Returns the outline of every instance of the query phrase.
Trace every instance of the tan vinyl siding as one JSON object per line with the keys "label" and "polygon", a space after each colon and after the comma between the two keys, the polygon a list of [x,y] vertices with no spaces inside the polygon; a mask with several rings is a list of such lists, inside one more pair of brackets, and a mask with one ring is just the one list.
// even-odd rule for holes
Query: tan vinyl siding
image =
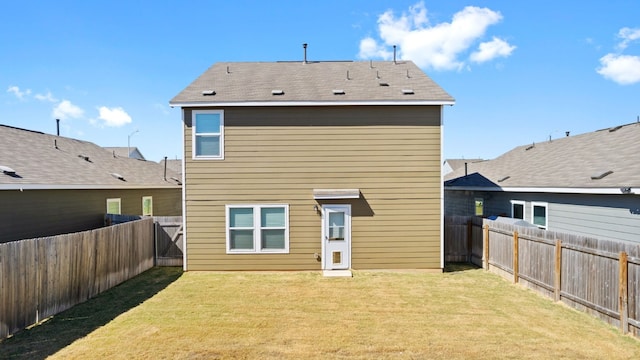
{"label": "tan vinyl siding", "polygon": [[142,196],[153,196],[153,212],[155,216],[178,216],[182,214],[181,205],[181,189],[160,189],[94,190],[26,190],[22,191],[10,190],[0,191],[0,200],[3,205],[0,209],[0,219],[2,219],[2,231],[0,231],[0,243],[9,241],[55,235],[92,229],[104,226],[104,216],[106,212],[106,198],[121,198],[121,214],[132,215],[142,215]]}
{"label": "tan vinyl siding", "polygon": [[[225,159],[221,161],[193,160],[191,154],[191,110],[185,109],[185,146],[187,226],[187,270],[320,270],[321,264],[313,256],[321,253],[321,216],[312,209],[323,204],[352,204],[352,269],[440,268],[440,137],[440,106],[361,106],[357,107],[225,108]],[[289,204],[290,254],[225,254],[225,208],[226,204]],[[363,196],[359,199],[315,201],[312,193],[314,188],[358,188]]]}

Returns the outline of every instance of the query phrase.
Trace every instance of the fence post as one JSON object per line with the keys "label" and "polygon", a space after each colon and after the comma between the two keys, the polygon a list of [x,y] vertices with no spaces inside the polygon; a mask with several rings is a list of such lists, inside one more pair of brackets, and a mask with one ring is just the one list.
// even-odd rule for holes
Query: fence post
{"label": "fence post", "polygon": [[473,254],[472,239],[472,220],[468,220],[467,223],[467,262],[471,263]]}
{"label": "fence post", "polygon": [[483,251],[483,258],[485,271],[489,271],[489,226],[488,224],[484,226],[483,246],[484,244]]}
{"label": "fence post", "polygon": [[628,269],[627,255],[624,251],[619,253],[619,302],[620,324],[623,334],[628,333]]}
{"label": "fence post", "polygon": [[561,274],[562,252],[562,241],[557,238],[555,248],[555,264],[554,275],[554,299],[556,302],[561,300]]}
{"label": "fence post", "polygon": [[513,231],[513,242],[514,240],[513,247],[513,281],[514,283],[518,283],[519,277],[519,266],[518,262],[519,258],[519,245],[518,247],[519,240],[519,236],[517,231]]}

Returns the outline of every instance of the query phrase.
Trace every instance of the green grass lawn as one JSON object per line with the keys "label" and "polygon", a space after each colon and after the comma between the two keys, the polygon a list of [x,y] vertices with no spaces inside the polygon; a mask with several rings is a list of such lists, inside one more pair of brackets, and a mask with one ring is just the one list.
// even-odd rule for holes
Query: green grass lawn
{"label": "green grass lawn", "polygon": [[519,286],[515,286],[499,277],[474,268],[456,267],[443,274],[374,272],[356,271],[353,278],[324,278],[317,272],[269,273],[234,273],[182,272],[173,268],[155,268],[91,300],[0,343],[0,358],[40,359],[50,356],[55,359],[85,359],[108,358],[122,359],[167,358],[192,359],[260,358],[325,359],[329,358],[398,359],[640,359],[640,341],[590,316],[555,303]]}

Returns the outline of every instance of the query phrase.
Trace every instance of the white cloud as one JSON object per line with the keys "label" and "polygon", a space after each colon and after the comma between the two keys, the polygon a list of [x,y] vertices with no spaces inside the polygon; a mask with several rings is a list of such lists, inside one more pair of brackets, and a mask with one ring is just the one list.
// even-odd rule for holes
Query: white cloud
{"label": "white cloud", "polygon": [[98,108],[99,112],[99,115],[98,119],[103,121],[105,126],[114,127],[119,127],[127,124],[132,122],[131,118],[126,112],[123,108],[119,107],[114,108],[110,108],[103,106]]}
{"label": "white cloud", "polygon": [[617,46],[617,48],[622,50],[628,47],[629,43],[634,41],[640,39],[640,28],[633,29],[631,28],[625,27],[620,29],[618,35],[622,40]]}
{"label": "white cloud", "polygon": [[[450,23],[444,22],[432,26],[429,22],[424,2],[420,2],[409,8],[408,12],[396,17],[391,9],[378,17],[378,28],[381,44],[371,37],[361,40],[359,58],[377,57],[388,59],[392,56],[392,52],[386,49],[393,45],[398,45],[398,58],[409,59],[415,62],[419,67],[428,67],[438,70],[458,70],[463,68],[466,55],[471,46],[483,37],[488,27],[501,21],[503,15],[490,9],[468,6],[454,15]],[[509,56],[515,48],[502,39],[499,44],[495,39],[487,44],[485,52],[482,48],[474,56],[476,60],[488,61],[499,56]]]}
{"label": "white cloud", "polygon": [[35,94],[34,97],[38,100],[42,101],[46,101],[54,103],[58,101],[56,98],[55,99],[49,90],[46,94]]}
{"label": "white cloud", "polygon": [[478,50],[470,55],[470,60],[476,62],[480,63],[488,61],[498,57],[506,57],[510,56],[513,51],[516,47],[509,44],[505,41],[494,36],[491,42],[484,42],[480,44]]}
{"label": "white cloud", "polygon": [[628,85],[640,82],[640,56],[636,56],[613,54],[608,54],[600,59],[601,67],[597,71],[600,75],[617,83],[623,85]]}
{"label": "white cloud", "polygon": [[64,120],[71,118],[81,118],[84,114],[84,110],[77,106],[72,104],[69,100],[62,100],[59,104],[54,107],[52,114],[54,118],[58,118]]}
{"label": "white cloud", "polygon": [[8,93],[13,93],[18,99],[23,100],[24,100],[24,97],[29,95],[31,94],[31,90],[29,89],[23,90],[22,92],[18,86],[10,86],[7,90]]}

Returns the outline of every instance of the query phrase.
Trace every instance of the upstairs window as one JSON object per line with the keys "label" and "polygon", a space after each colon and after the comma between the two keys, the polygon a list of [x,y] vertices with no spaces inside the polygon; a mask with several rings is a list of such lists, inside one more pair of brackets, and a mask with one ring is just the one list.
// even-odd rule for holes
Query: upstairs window
{"label": "upstairs window", "polygon": [[224,115],[222,110],[194,110],[192,113],[192,125],[193,159],[211,159],[215,160],[224,158]]}

